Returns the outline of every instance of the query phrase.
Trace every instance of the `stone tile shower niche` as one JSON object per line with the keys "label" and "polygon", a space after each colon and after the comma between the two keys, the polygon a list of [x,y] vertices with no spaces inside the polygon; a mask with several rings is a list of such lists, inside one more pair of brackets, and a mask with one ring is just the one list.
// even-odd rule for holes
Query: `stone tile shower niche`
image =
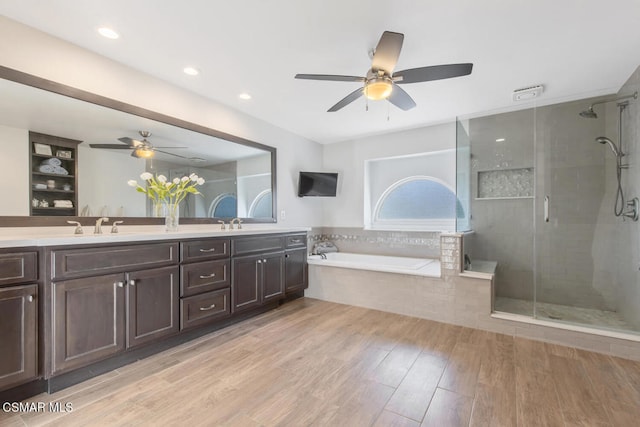
{"label": "stone tile shower niche", "polygon": [[482,199],[505,198],[531,198],[534,194],[534,168],[522,168],[518,169],[511,169],[484,171],[478,171],[477,184],[478,189],[477,198]]}

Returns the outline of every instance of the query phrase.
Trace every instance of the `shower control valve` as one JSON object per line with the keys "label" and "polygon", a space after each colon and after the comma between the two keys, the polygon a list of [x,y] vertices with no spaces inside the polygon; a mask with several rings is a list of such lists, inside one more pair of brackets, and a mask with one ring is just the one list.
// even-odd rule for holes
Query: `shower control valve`
{"label": "shower control valve", "polygon": [[634,221],[638,221],[640,214],[640,200],[636,197],[631,200],[627,201],[626,206],[627,204],[627,210],[623,213],[623,217],[632,219]]}

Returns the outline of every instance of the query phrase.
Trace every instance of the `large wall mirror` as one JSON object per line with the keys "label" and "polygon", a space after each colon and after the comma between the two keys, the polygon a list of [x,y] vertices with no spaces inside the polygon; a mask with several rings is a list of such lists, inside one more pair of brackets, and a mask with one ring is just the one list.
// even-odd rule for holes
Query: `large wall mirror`
{"label": "large wall mirror", "polygon": [[[163,174],[169,179],[194,173],[205,179],[205,183],[198,188],[202,195],[189,195],[180,209],[180,223],[216,223],[219,219],[240,218],[247,222],[276,222],[276,149],[265,145],[43,79],[0,66],[0,150],[4,173],[0,185],[3,201],[0,205],[0,226],[66,225],[67,216],[54,213],[35,215],[30,207],[36,202],[30,188],[41,183],[34,179],[33,150],[30,133],[36,133],[80,141],[75,154],[77,164],[76,219],[89,225],[89,218],[104,216],[123,218],[127,224],[159,224],[162,220],[154,217],[151,202],[126,183],[131,179],[143,183],[139,176],[144,172]],[[143,140],[147,134],[142,132],[149,132],[146,138],[157,150],[150,159],[132,156],[133,151],[121,139]],[[111,145],[116,147],[94,148],[91,144]],[[46,181],[57,182],[55,175]]]}

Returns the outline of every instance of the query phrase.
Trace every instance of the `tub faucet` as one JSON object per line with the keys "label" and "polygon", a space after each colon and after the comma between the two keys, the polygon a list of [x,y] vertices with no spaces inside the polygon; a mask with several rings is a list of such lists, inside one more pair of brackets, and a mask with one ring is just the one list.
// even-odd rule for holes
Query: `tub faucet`
{"label": "tub faucet", "polygon": [[326,260],[327,258],[326,253],[320,253],[317,255],[320,255],[321,259],[325,259]]}
{"label": "tub faucet", "polygon": [[101,226],[103,221],[108,223],[109,219],[108,217],[101,217],[97,219],[94,230],[94,234],[102,234],[102,230]]}

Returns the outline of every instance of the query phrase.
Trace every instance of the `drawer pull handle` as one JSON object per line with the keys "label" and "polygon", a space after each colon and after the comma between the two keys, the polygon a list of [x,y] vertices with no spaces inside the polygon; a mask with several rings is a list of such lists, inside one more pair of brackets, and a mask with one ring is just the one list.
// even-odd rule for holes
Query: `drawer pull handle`
{"label": "drawer pull handle", "polygon": [[214,309],[216,306],[216,304],[211,304],[210,306],[206,307],[200,307],[199,310],[202,311],[206,311]]}
{"label": "drawer pull handle", "polygon": [[290,242],[293,243],[300,243],[301,241],[301,239],[290,239]]}
{"label": "drawer pull handle", "polygon": [[28,295],[27,297],[27,301],[29,302],[33,302],[34,301],[34,297],[32,295]]}
{"label": "drawer pull handle", "polygon": [[212,273],[208,275],[200,275],[199,278],[202,279],[206,279],[213,278],[217,275],[214,273]]}
{"label": "drawer pull handle", "polygon": [[120,281],[114,283],[117,287],[122,288],[124,287],[124,282]]}
{"label": "drawer pull handle", "polygon": [[215,252],[216,249],[215,248],[212,248],[208,249],[199,249],[200,252],[204,253],[208,253]]}

